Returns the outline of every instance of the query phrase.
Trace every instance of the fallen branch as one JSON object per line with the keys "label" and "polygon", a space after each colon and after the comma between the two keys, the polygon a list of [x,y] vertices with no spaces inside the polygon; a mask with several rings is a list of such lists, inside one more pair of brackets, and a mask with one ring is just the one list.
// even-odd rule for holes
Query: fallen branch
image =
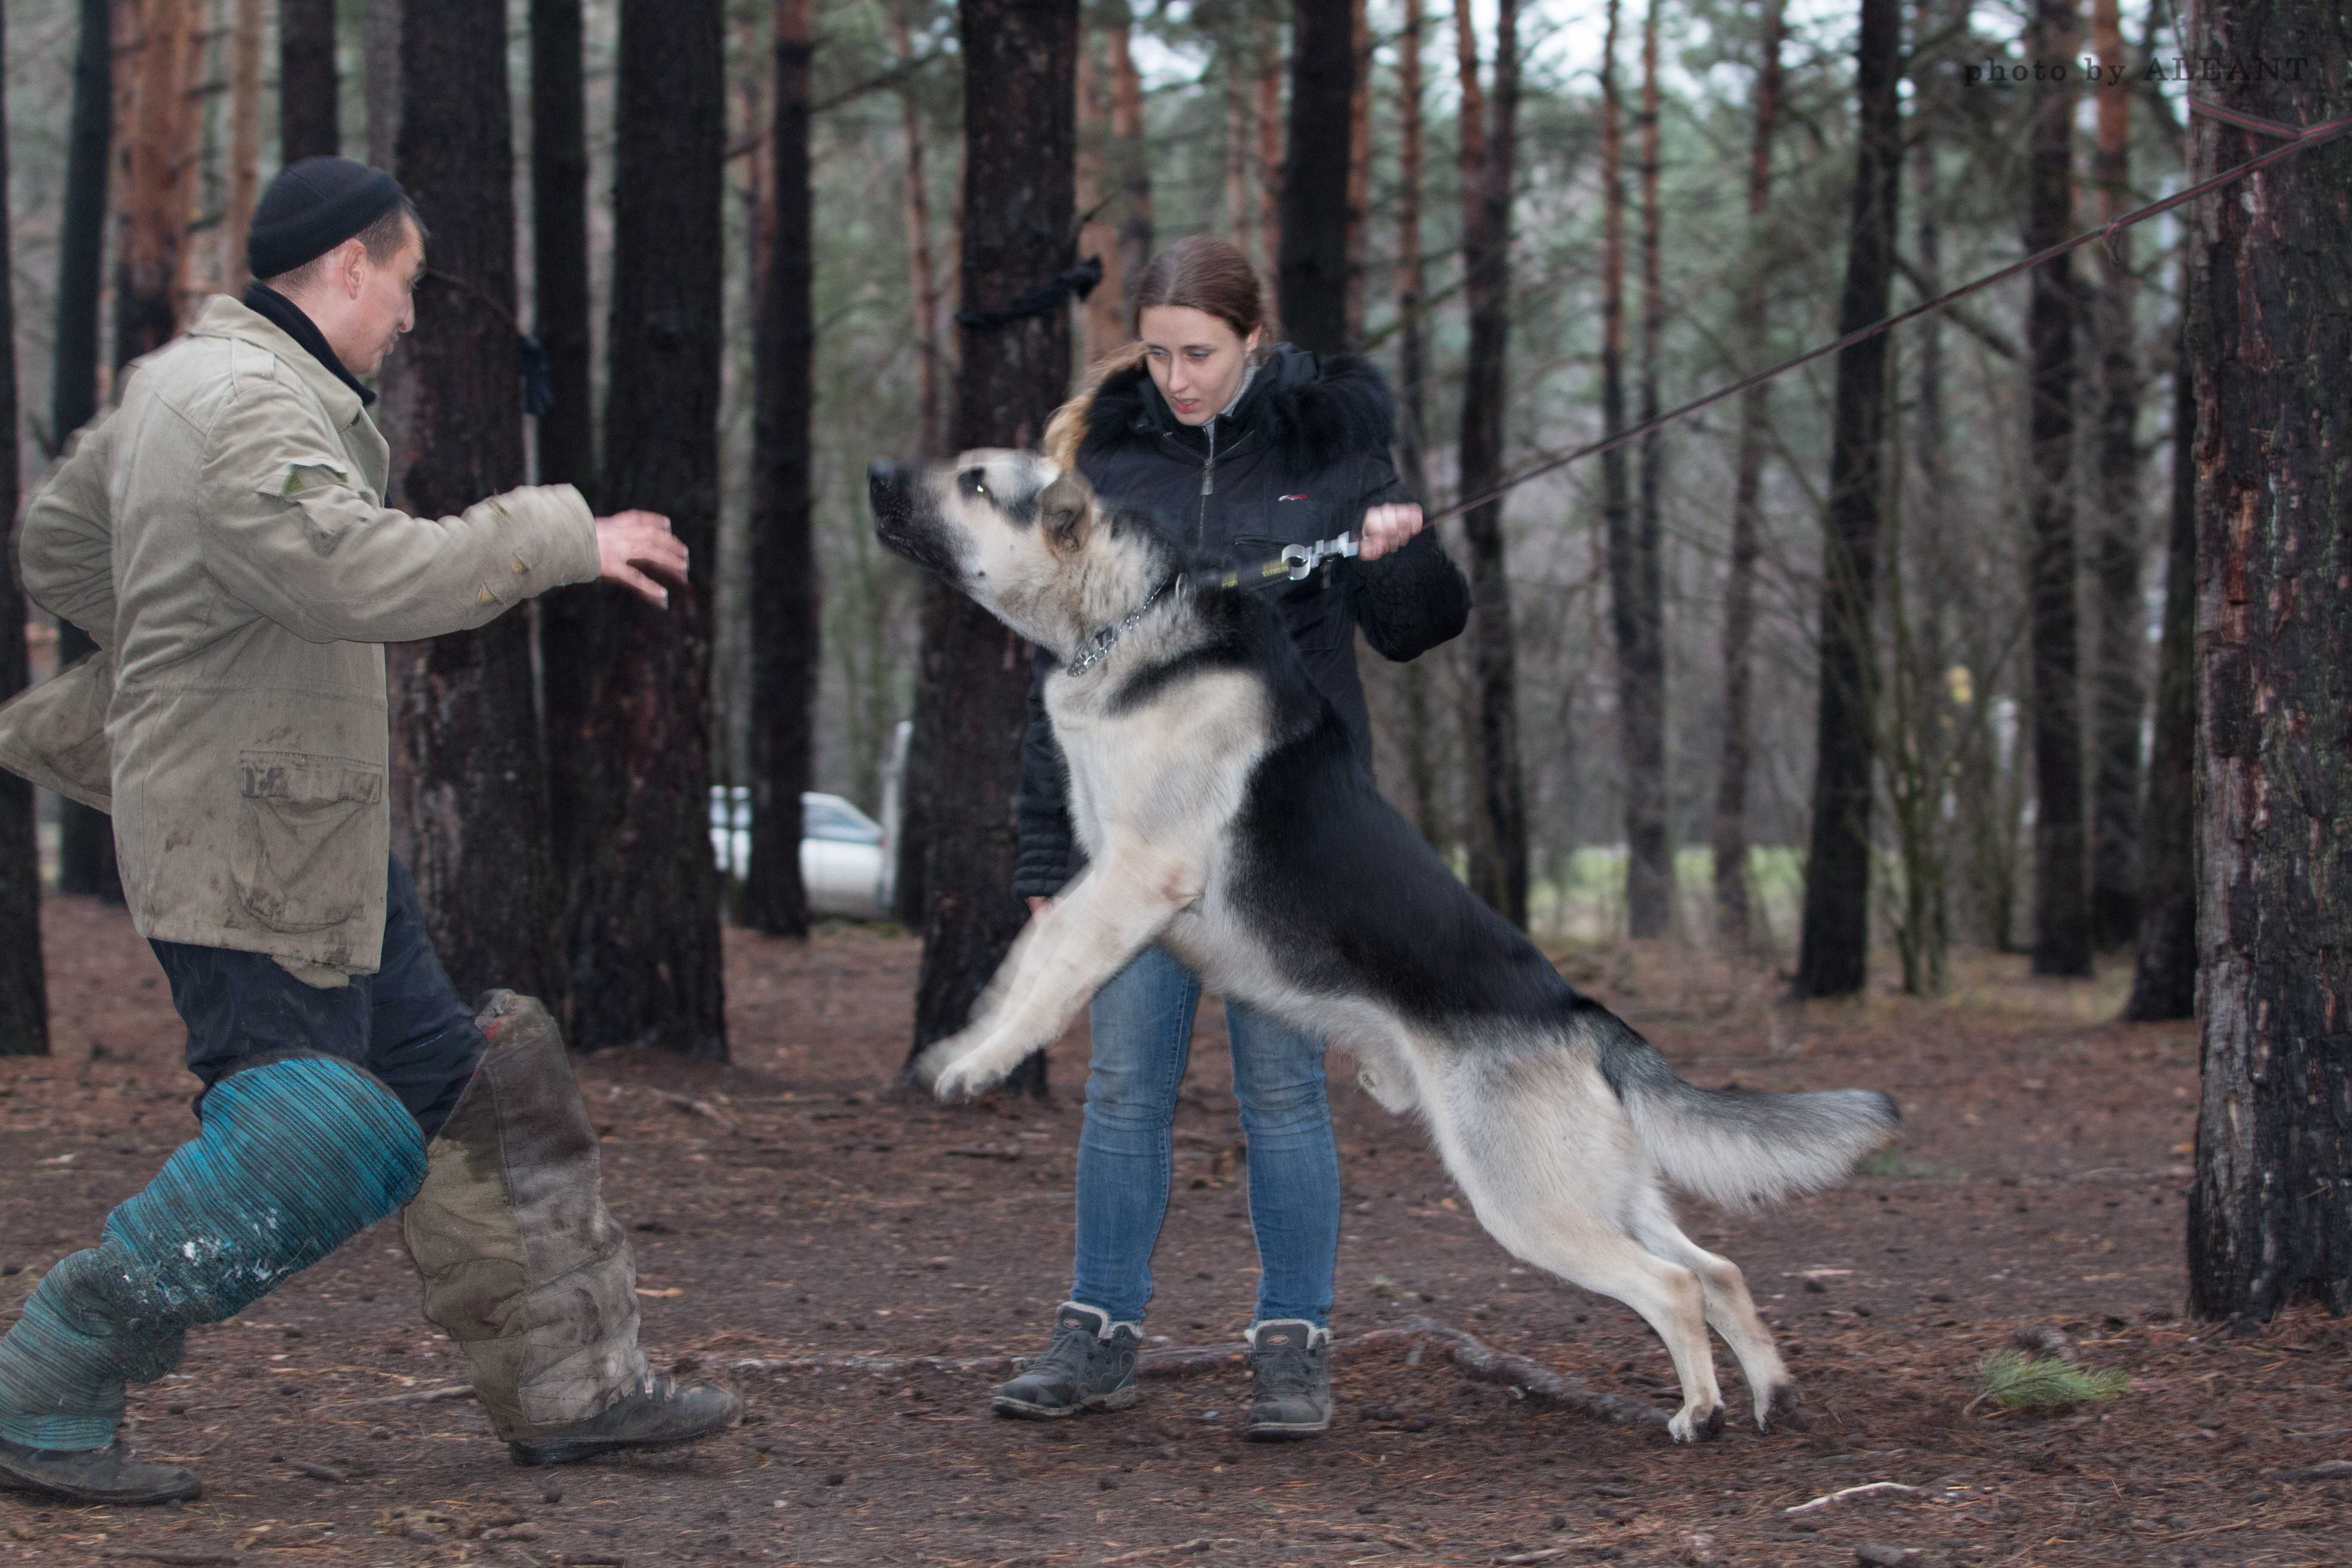
{"label": "fallen branch", "polygon": [[213,1568],[215,1564],[234,1568],[241,1560],[236,1553],[125,1548],[105,1550],[100,1554],[102,1558],[119,1561],[137,1561],[170,1565],[173,1568]]}
{"label": "fallen branch", "polygon": [[[1464,1330],[1424,1317],[1414,1317],[1404,1323],[1331,1342],[1330,1352],[1335,1361],[1408,1349],[1408,1364],[1418,1364],[1419,1350],[1429,1341],[1443,1343],[1449,1360],[1472,1379],[1517,1389],[1523,1395],[1616,1426],[1663,1427],[1667,1417],[1645,1401],[1626,1394],[1596,1393],[1583,1384],[1522,1356],[1499,1352]],[[798,1357],[742,1359],[727,1364],[738,1373],[858,1373],[887,1377],[918,1370],[956,1373],[1001,1373],[1017,1371],[1029,1358],[998,1355],[980,1357],[879,1357],[851,1354],[820,1354]],[[1236,1342],[1223,1345],[1149,1350],[1139,1358],[1138,1375],[1144,1378],[1177,1378],[1233,1369],[1246,1364],[1248,1346]]]}
{"label": "fallen branch", "polygon": [[1166,1545],[1142,1548],[1098,1560],[1098,1563],[1105,1566],[1143,1561],[1150,1558],[1206,1552],[1219,1545],[1242,1545],[1238,1538],[1212,1538],[1202,1537]]}
{"label": "fallen branch", "polygon": [[1784,1516],[1797,1516],[1825,1508],[1840,1501],[1872,1495],[1916,1495],[1921,1493],[1925,1489],[1900,1483],[1882,1481],[1850,1487],[1783,1510]]}
{"label": "fallen branch", "polygon": [[944,1152],[948,1156],[1017,1163],[1024,1157],[1024,1151],[1018,1143],[1002,1146],[960,1146],[948,1148]]}
{"label": "fallen branch", "polygon": [[290,1459],[287,1461],[289,1468],[302,1475],[320,1480],[339,1485],[347,1483],[350,1478],[344,1471],[329,1466],[301,1459]]}
{"label": "fallen branch", "polygon": [[1574,1547],[1583,1544],[1590,1538],[1577,1538],[1555,1546],[1496,1557],[1492,1561],[1498,1564],[1527,1564],[1549,1561],[1564,1555]]}
{"label": "fallen branch", "polygon": [[472,1398],[476,1395],[472,1385],[461,1384],[408,1392],[398,1394],[348,1401],[333,1402],[331,1406],[424,1404]]}
{"label": "fallen branch", "polygon": [[646,1091],[681,1112],[701,1116],[713,1121],[731,1131],[737,1130],[737,1122],[706,1100],[670,1091],[649,1088]]}

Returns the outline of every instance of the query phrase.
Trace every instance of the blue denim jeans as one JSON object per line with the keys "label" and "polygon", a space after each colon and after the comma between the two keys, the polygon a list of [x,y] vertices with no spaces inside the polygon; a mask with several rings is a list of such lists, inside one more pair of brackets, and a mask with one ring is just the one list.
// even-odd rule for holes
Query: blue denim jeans
{"label": "blue denim jeans", "polygon": [[[1147,948],[1097,993],[1090,1008],[1092,1056],[1076,1173],[1076,1258],[1070,1300],[1108,1312],[1114,1321],[1140,1321],[1153,1289],[1150,1262],[1165,1216],[1172,1175],[1172,1121],[1186,1068],[1201,982],[1165,950]],[[1247,1143],[1249,1208],[1261,1264],[1255,1317],[1328,1323],[1340,1217],[1339,1172],[1326,1090],[1324,1043],[1243,1004],[1227,1002],[1234,1087]]]}

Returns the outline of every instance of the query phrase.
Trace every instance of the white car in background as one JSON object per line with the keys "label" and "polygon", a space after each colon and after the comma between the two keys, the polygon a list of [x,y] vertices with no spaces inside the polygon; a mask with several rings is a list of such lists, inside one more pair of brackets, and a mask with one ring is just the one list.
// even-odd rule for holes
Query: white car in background
{"label": "white car in background", "polygon": [[[892,847],[885,829],[843,796],[809,791],[802,795],[801,871],[812,915],[877,920],[887,916],[894,880]],[[752,809],[749,786],[712,786],[710,799],[710,832],[715,859],[722,870],[739,880],[747,874],[751,852]]]}

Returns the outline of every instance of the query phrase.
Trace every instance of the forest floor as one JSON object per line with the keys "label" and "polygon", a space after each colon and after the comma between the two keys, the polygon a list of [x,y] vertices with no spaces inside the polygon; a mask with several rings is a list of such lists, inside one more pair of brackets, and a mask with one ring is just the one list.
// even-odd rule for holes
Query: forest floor
{"label": "forest floor", "polygon": [[[180,1373],[132,1394],[128,1437],[146,1455],[198,1467],[204,1500],[167,1510],[73,1509],[0,1495],[0,1563],[655,1564],[740,1561],[841,1564],[1368,1563],[2326,1563],[2352,1559],[2352,1324],[2305,1310],[2239,1336],[2184,1318],[2183,1239],[2196,1077],[2193,1026],[2115,1025],[2125,964],[2096,984],[2036,982],[2017,958],[1965,957],[1948,1000],[1785,1005],[1771,977],[1677,951],[1598,950],[1563,956],[1570,977],[1629,1016],[1696,1082],[1776,1089],[1868,1084],[1899,1097],[1904,1140],[1833,1193],[1754,1216],[1691,1208],[1692,1234],[1740,1263],[1808,1394],[1811,1429],[1759,1435],[1727,1356],[1718,1356],[1734,1419],[1719,1442],[1687,1447],[1465,1375],[1438,1340],[1396,1335],[1337,1363],[1338,1422],[1320,1442],[1258,1447],[1237,1440],[1247,1379],[1236,1363],[1150,1382],[1130,1413],[1052,1425],[992,1419],[988,1358],[1038,1351],[1066,1279],[1082,1053],[1056,1050],[1054,1097],[950,1111],[894,1093],[919,953],[905,937],[843,927],[799,945],[729,932],[731,1067],[604,1052],[578,1064],[604,1143],[606,1197],[636,1244],[646,1341],[659,1364],[732,1378],[750,1402],[746,1425],[695,1449],[549,1470],[513,1468],[463,1392],[459,1357],[416,1313],[417,1289],[395,1224],[377,1227],[230,1322],[192,1331]],[[57,1054],[0,1062],[0,1319],[191,1131],[179,1030],[155,964],[120,911],[61,899],[45,911]],[[1660,1343],[1629,1310],[1515,1265],[1474,1223],[1416,1128],[1388,1119],[1339,1071],[1333,1094],[1348,1194],[1334,1327],[1341,1340],[1426,1316],[1591,1386],[1672,1408],[1673,1381]],[[1255,1266],[1220,1021],[1209,1006],[1178,1124],[1179,1173],[1147,1331],[1154,1348],[1232,1344],[1247,1321]],[[2010,1414],[1980,1400],[1979,1363],[2025,1332],[2062,1334],[2083,1366],[2129,1374],[2120,1398],[2058,1414]],[[956,1358],[975,1366],[818,1366],[828,1356]]]}

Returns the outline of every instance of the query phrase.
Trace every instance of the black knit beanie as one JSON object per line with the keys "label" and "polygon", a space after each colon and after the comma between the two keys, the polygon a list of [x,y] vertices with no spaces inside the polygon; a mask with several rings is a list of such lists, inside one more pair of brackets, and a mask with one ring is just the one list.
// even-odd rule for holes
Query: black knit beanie
{"label": "black knit beanie", "polygon": [[316,156],[289,165],[273,178],[257,205],[248,237],[248,269],[255,279],[268,279],[290,271],[355,236],[402,203],[405,192],[390,174],[339,156]]}

